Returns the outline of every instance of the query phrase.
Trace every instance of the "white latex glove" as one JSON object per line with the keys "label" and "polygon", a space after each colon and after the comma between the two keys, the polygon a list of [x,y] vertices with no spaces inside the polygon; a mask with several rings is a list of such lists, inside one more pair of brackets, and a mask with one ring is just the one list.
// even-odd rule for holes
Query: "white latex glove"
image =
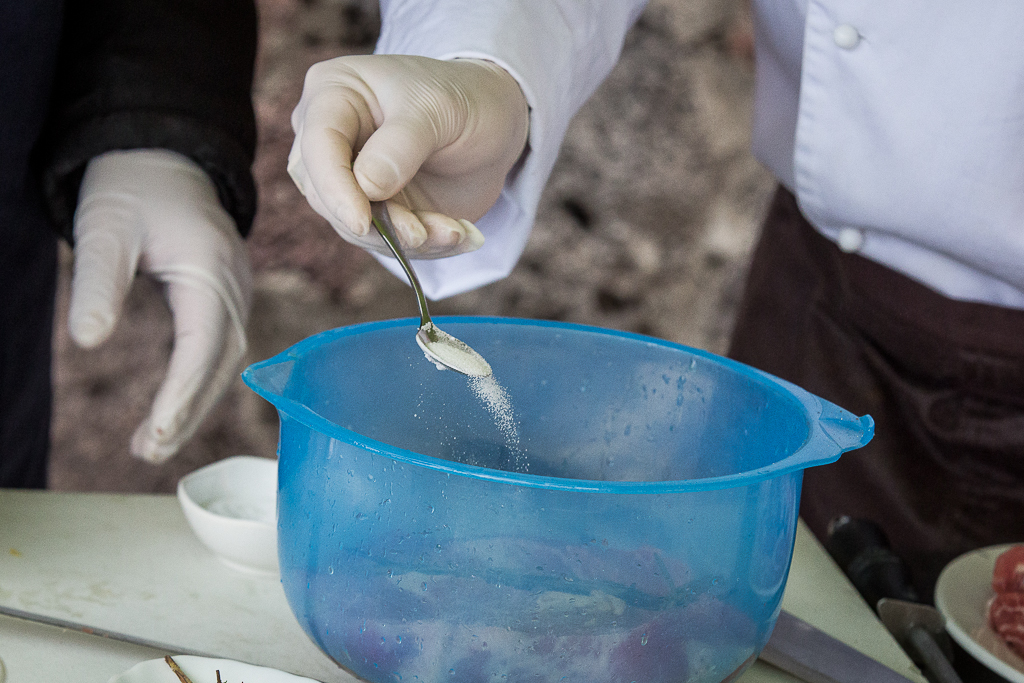
{"label": "white latex glove", "polygon": [[91,159],[82,181],[74,225],[74,267],[70,301],[69,328],[72,339],[83,348],[94,348],[109,336],[119,316],[126,295],[138,269],[162,282],[174,322],[174,345],[165,379],[157,394],[150,413],[131,438],[132,454],[155,464],[170,458],[188,440],[238,373],[246,347],[245,327],[252,297],[252,278],[248,257],[233,220],[219,202],[214,184],[198,165],[186,157],[170,151],[154,149],[110,152]]}
{"label": "white latex glove", "polygon": [[411,259],[440,258],[473,251],[483,245],[483,236],[472,222],[483,216],[499,197],[507,175],[525,149],[529,117],[526,100],[516,80],[492,62],[470,59],[444,61],[414,56],[372,55],[342,57],[315,64],[307,73],[302,96],[291,117],[296,136],[289,157],[288,172],[311,205],[346,241],[390,256],[390,252],[370,224],[369,200],[386,200],[397,232]]}

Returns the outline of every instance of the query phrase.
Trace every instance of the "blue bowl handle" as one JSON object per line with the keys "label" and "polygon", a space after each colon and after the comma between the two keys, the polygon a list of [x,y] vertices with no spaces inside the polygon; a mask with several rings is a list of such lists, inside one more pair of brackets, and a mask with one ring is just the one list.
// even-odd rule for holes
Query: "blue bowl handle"
{"label": "blue bowl handle", "polygon": [[808,417],[808,438],[798,450],[780,463],[780,473],[834,462],[845,452],[864,447],[874,436],[874,420],[870,415],[858,416],[787,381],[762,371],[757,372],[782,387],[805,407]]}

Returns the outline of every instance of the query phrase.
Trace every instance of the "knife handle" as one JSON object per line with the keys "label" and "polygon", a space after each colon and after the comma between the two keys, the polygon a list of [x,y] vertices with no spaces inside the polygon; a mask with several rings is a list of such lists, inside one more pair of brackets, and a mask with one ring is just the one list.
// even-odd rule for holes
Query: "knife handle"
{"label": "knife handle", "polygon": [[920,602],[919,596],[911,582],[909,572],[903,560],[893,552],[883,531],[876,523],[867,520],[841,516],[830,522],[825,547],[858,591],[876,612],[878,601],[883,598],[893,598],[910,602]]}

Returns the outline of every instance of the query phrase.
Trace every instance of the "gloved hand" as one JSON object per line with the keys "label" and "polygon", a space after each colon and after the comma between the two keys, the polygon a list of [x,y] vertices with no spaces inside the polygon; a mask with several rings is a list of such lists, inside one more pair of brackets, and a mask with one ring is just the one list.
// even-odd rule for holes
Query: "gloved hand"
{"label": "gloved hand", "polygon": [[399,238],[411,258],[441,258],[475,250],[483,244],[483,236],[472,222],[483,216],[499,197],[507,175],[525,149],[529,117],[526,100],[516,80],[492,62],[472,59],[440,60],[411,56],[375,55],[342,57],[315,64],[307,73],[302,96],[291,117],[295,135],[287,170],[312,207],[348,242],[389,255],[388,249],[370,225],[369,200],[386,200]]}
{"label": "gloved hand", "polygon": [[216,188],[205,172],[194,161],[174,152],[153,149],[109,152],[90,160],[81,185],[74,225],[74,266],[70,299],[69,328],[73,341],[89,349],[103,342],[112,332],[137,269],[163,282],[174,323],[174,345],[165,379],[156,396],[150,414],[136,430],[130,443],[133,455],[157,464],[169,458],[189,439],[239,371],[246,347],[245,327],[252,296],[252,277],[247,254],[234,222],[218,200]]}

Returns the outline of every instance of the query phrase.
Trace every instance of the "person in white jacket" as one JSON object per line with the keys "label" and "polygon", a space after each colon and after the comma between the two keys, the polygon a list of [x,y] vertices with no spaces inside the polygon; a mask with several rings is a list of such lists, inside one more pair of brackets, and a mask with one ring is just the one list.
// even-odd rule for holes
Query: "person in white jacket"
{"label": "person in white jacket", "polygon": [[[957,554],[982,545],[1024,539],[1024,165],[1024,5],[1008,0],[969,7],[960,3],[885,3],[754,0],[756,70],[754,152],[781,183],[765,222],[729,353],[877,421],[876,439],[864,449],[806,474],[801,513],[821,538],[836,515],[862,516],[880,523],[910,566],[922,597],[929,598],[939,570]],[[521,253],[568,121],[615,64],[629,27],[644,7],[641,0],[394,0],[382,3],[382,33],[374,55],[333,59],[311,68],[292,121],[296,136],[288,167],[299,188],[342,237],[383,254],[384,247],[369,230],[369,200],[388,200],[404,244],[419,262],[418,271],[430,297],[441,298],[494,281],[509,273]]]}

